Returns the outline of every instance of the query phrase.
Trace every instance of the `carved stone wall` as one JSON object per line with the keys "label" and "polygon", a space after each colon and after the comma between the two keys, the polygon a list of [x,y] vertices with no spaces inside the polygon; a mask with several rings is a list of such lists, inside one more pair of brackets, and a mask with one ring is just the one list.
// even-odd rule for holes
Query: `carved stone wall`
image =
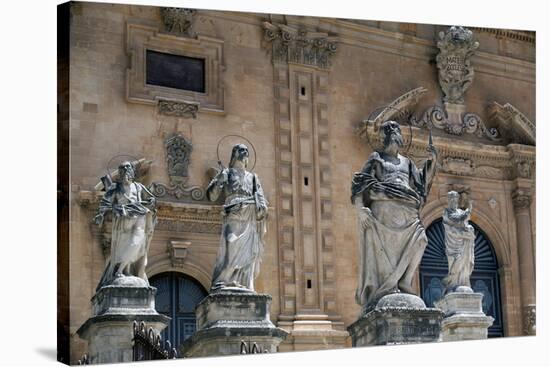
{"label": "carved stone wall", "polygon": [[[203,190],[208,182],[207,169],[217,166],[216,144],[226,134],[239,134],[251,140],[258,150],[256,169],[270,204],[267,239],[257,288],[273,295],[271,319],[292,333],[281,349],[331,348],[346,345],[345,327],[355,320],[360,307],[353,301],[357,277],[357,222],[350,200],[350,182],[354,171],[359,170],[373,148],[356,134],[356,125],[378,107],[392,105],[405,113],[394,117],[389,109],[379,119],[394,118],[406,124],[412,114],[419,120],[441,99],[434,56],[439,52],[434,41],[439,26],[402,27],[397,23],[377,22],[375,26],[338,19],[199,10],[193,16],[192,35],[175,34],[166,30],[159,8],[74,2],[72,23],[70,133],[71,176],[70,288],[71,334],[89,317],[89,302],[105,264],[110,232],[91,227],[92,207],[79,193],[93,190],[111,157],[124,153],[153,161],[142,183],[162,183],[173,193],[160,197],[159,223],[152,243],[149,266],[150,276],[169,270],[187,273],[208,289],[218,246],[221,223],[218,204],[194,199],[192,194],[176,196],[193,185]],[[474,122],[461,126],[460,134],[452,134],[446,123],[411,125],[413,139],[408,153],[420,165],[425,158],[429,124],[440,155],[439,170],[423,213],[427,223],[440,217],[449,187],[469,187],[469,196],[474,202],[474,222],[484,230],[493,243],[500,265],[501,292],[506,336],[526,334],[524,330],[532,330],[533,311],[523,289],[531,274],[528,246],[521,245],[521,235],[531,238],[531,255],[535,256],[535,82],[534,59],[482,50],[488,40],[505,48],[509,41],[484,31],[478,49],[471,59],[477,79],[463,96],[467,111],[476,114],[487,128],[497,127],[503,138],[500,142],[472,133]],[[160,51],[174,52],[193,51],[211,60],[217,80],[210,80],[218,95],[182,94],[150,89],[137,80],[142,77],[138,58],[149,40]],[[193,151],[184,186],[171,186],[165,140],[174,134],[180,134],[193,143]],[[530,187],[529,220],[518,226],[512,195],[520,182],[523,189]],[[70,340],[75,357],[85,353],[86,345],[75,336]],[[267,20],[280,32],[271,40],[265,36]],[[281,47],[296,56],[274,58],[273,51]],[[333,42],[337,49],[322,56],[318,50]],[[292,42],[283,43],[283,30],[291,33]],[[533,55],[534,45],[524,46]],[[402,130],[409,138],[409,127]]]}
{"label": "carved stone wall", "polygon": [[[320,42],[319,33],[309,33],[280,25],[276,28],[266,21],[264,25],[267,41],[273,42],[273,56],[276,138],[278,151],[277,164],[278,200],[278,231],[280,251],[281,312],[278,318],[280,326],[291,330],[292,349],[300,349],[300,328],[307,330],[309,322],[325,322],[325,328],[329,334],[333,329],[344,329],[337,307],[335,290],[334,245],[332,230],[332,208],[328,105],[328,95],[329,71],[322,70],[329,65],[316,59],[304,58],[304,50],[298,52],[295,47],[303,47],[309,51],[310,43],[326,45],[326,41]],[[346,333],[333,330],[333,346],[343,345]],[[291,47],[280,42],[286,42],[287,34],[297,34]],[[285,53],[285,57],[280,57],[281,47],[290,47]],[[302,58],[289,57],[286,52],[301,54]],[[315,333],[310,335],[315,340]]]}

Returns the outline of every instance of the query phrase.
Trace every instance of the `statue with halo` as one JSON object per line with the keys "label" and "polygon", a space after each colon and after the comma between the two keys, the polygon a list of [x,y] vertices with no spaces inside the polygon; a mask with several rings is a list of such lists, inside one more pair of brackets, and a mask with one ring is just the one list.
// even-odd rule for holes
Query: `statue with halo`
{"label": "statue with halo", "polygon": [[207,199],[215,202],[222,193],[226,199],[223,209],[223,224],[218,253],[214,270],[211,292],[225,289],[254,291],[254,280],[259,272],[264,243],[264,235],[266,231],[267,204],[258,176],[247,170],[249,158],[249,148],[243,144],[237,144],[233,147],[228,168],[222,168],[209,184],[206,190]]}

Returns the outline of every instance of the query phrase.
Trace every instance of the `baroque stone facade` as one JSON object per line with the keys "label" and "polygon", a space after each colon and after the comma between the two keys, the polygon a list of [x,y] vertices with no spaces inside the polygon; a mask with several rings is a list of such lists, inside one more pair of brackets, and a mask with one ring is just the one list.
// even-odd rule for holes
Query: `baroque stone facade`
{"label": "baroque stone facade", "polygon": [[[159,219],[151,245],[147,273],[151,277],[168,272],[183,273],[208,290],[217,252],[221,225],[221,205],[204,201],[204,190],[218,164],[217,144],[226,134],[242,135],[257,147],[255,172],[262,178],[264,193],[270,204],[262,269],[255,286],[258,292],[272,295],[271,322],[289,333],[279,351],[350,347],[352,343],[346,328],[356,320],[361,308],[354,301],[358,270],[356,218],[348,195],[352,173],[362,165],[378,142],[377,124],[392,118],[402,123],[409,156],[418,164],[427,158],[426,148],[430,130],[439,153],[438,170],[421,216],[426,229],[441,216],[449,189],[466,193],[476,206],[471,221],[484,231],[491,243],[498,261],[504,336],[532,334],[535,329],[535,173],[535,64],[533,35],[517,36],[518,32],[501,33],[472,29],[473,42],[480,44],[468,58],[476,76],[462,96],[463,110],[450,110],[445,101],[434,60],[440,49],[437,43],[449,27],[425,25],[404,28],[396,23],[198,10],[192,13],[192,27],[182,20],[171,24],[159,7],[78,3],[71,5],[72,21],[70,125],[70,264],[69,273],[71,356],[73,364],[86,350],[86,343],[74,333],[90,316],[90,299],[103,270],[109,247],[109,221],[100,228],[90,223],[102,190],[98,181],[110,159],[122,153],[151,160],[140,181],[156,190]],[[148,85],[143,80],[145,48],[205,59],[205,94]],[[506,54],[500,54],[497,44],[509,44]],[[131,131],[121,138],[119,131]]]}

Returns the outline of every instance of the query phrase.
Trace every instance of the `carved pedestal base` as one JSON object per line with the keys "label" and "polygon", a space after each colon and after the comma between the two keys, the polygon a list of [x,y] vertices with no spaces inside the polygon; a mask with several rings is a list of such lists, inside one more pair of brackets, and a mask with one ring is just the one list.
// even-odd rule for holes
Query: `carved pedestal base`
{"label": "carved pedestal base", "polygon": [[318,314],[305,314],[300,315],[295,315],[293,321],[279,321],[278,325],[291,333],[279,347],[279,351],[296,351],[315,350],[344,348],[348,346],[346,343],[349,336],[348,332],[343,330],[343,323],[330,320],[328,315]]}
{"label": "carved pedestal base", "polygon": [[385,296],[378,303],[375,308],[359,317],[359,319],[347,328],[352,338],[352,346],[356,347],[376,345],[403,344],[434,342],[439,341],[440,331],[440,324],[444,314],[440,310],[433,308],[427,308],[424,303],[419,297],[408,294],[397,293]]}
{"label": "carved pedestal base", "polygon": [[494,320],[493,318],[484,314],[482,310],[482,300],[483,294],[479,293],[472,293],[454,292],[448,294],[442,299],[435,303],[435,306],[443,311],[445,316],[441,324],[441,341],[471,340],[486,339],[488,329],[492,324]]}
{"label": "carved pedestal base", "polygon": [[88,341],[88,356],[91,364],[106,363],[131,362],[133,357],[133,323],[143,321],[157,333],[163,330],[171,319],[157,313],[154,307],[154,299],[157,288],[146,286],[139,278],[124,277],[125,283],[106,286],[100,289],[92,299],[93,309],[93,316],[86,321],[77,331],[80,338]]}
{"label": "carved pedestal base", "polygon": [[286,337],[288,333],[274,325],[269,319],[269,309],[271,301],[271,296],[264,294],[258,294],[250,292],[221,291],[209,294],[196,308],[197,324],[197,332],[183,343],[179,353],[185,357],[195,357],[229,355],[256,352],[267,352],[272,353],[277,352],[277,347]]}

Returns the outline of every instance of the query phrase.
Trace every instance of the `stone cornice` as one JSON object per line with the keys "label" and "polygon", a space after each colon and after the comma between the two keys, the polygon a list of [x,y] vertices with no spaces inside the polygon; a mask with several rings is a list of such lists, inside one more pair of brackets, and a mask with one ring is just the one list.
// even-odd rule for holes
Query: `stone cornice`
{"label": "stone cornice", "polygon": [[[339,45],[367,48],[408,57],[431,61],[438,52],[435,42],[403,33],[385,30],[364,24],[359,24],[348,20],[322,17],[304,17],[287,15],[283,17],[275,14],[227,12],[200,10],[198,14],[253,25],[261,26],[264,21],[271,19],[285,19],[288,25],[302,24],[311,27],[315,27],[322,32],[332,31],[338,38]],[[520,80],[535,83],[535,75],[536,63],[481,51],[477,51],[472,58],[472,62],[477,74],[488,74],[506,78]]]}
{"label": "stone cornice", "polygon": [[520,31],[504,29],[487,28],[477,27],[472,27],[469,29],[479,32],[488,33],[493,34],[499,38],[507,38],[512,40],[526,42],[534,44],[536,43],[536,37],[535,32],[529,31]]}
{"label": "stone cornice", "polygon": [[[212,205],[178,202],[166,201],[157,199],[156,203],[157,211],[157,215],[158,219],[177,220],[206,221],[216,223],[221,223],[221,217],[222,205]],[[76,200],[78,204],[84,208],[92,210],[96,210],[99,203],[104,193],[103,191],[83,191],[78,192]]]}

